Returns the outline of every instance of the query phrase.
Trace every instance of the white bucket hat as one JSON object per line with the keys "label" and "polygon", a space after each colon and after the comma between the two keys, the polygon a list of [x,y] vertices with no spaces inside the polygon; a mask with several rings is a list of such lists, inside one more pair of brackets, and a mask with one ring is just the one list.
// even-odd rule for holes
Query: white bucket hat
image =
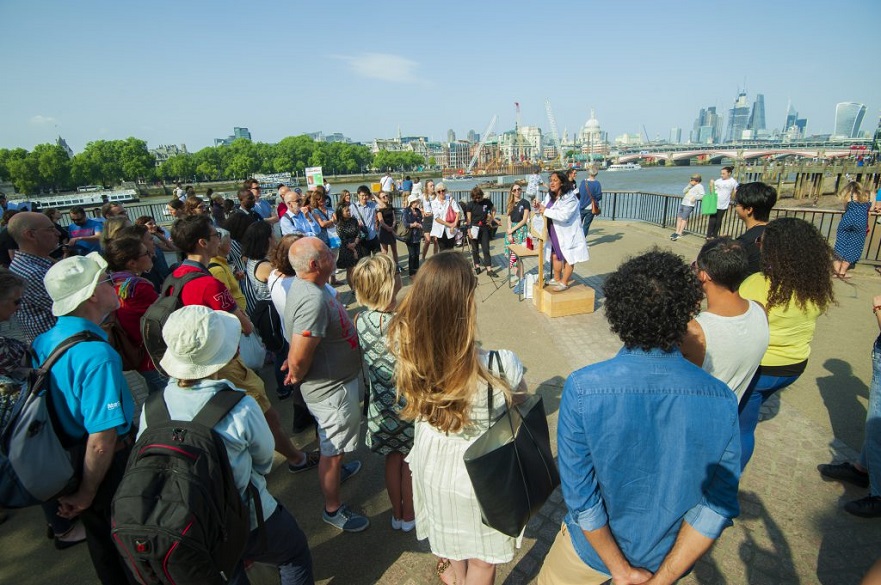
{"label": "white bucket hat", "polygon": [[85,256],[74,256],[61,260],[50,268],[45,275],[43,281],[48,294],[53,301],[52,310],[53,315],[58,316],[68,315],[93,295],[100,280],[107,277],[107,264],[103,257],[97,252],[92,252]]}
{"label": "white bucket hat", "polygon": [[412,194],[408,197],[407,201],[408,205],[420,200],[420,196],[417,194]]}
{"label": "white bucket hat", "polygon": [[237,317],[227,312],[215,310],[199,305],[181,307],[170,315],[163,328],[163,337],[168,347],[159,365],[172,377],[185,380],[198,380],[216,373],[234,358],[238,349],[241,332],[241,325]]}

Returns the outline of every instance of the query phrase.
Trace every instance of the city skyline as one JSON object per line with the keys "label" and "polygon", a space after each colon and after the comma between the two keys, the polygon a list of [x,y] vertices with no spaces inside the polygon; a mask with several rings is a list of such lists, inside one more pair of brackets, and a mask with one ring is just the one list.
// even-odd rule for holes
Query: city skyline
{"label": "city skyline", "polygon": [[[175,3],[159,0],[146,7],[96,0],[79,3],[6,1],[0,5],[0,17],[9,27],[0,40],[0,70],[8,86],[0,94],[0,148],[27,148],[63,136],[77,153],[91,140],[139,137],[153,148],[163,144],[185,144],[190,152],[212,145],[235,127],[248,127],[255,141],[272,143],[291,135],[339,132],[359,142],[402,135],[423,135],[442,142],[451,128],[459,137],[482,132],[493,115],[499,115],[496,134],[515,128],[515,101],[521,105],[520,125],[549,129],[544,100],[550,99],[560,133],[579,134],[593,109],[609,139],[627,133],[667,138],[672,128],[682,128],[685,141],[701,108],[715,107],[727,130],[729,113],[740,91],[746,92],[748,108],[762,93],[766,129],[783,131],[789,103],[808,124],[807,134],[833,134],[837,103],[858,101],[867,107],[861,130],[873,131],[881,105],[881,82],[856,59],[833,54],[820,42],[793,51],[792,37],[830,38],[828,5],[812,0],[793,7],[746,1],[742,13],[762,13],[758,23],[732,22],[725,43],[717,43],[696,24],[720,24],[726,5],[702,2],[603,4],[592,2],[556,2],[543,7],[547,19],[535,18],[535,4],[520,2],[468,4],[453,0],[442,9],[413,4],[403,14],[396,2],[338,3],[333,6],[282,6],[259,0],[244,7],[228,2]],[[863,23],[879,20],[881,4],[851,3]]]}

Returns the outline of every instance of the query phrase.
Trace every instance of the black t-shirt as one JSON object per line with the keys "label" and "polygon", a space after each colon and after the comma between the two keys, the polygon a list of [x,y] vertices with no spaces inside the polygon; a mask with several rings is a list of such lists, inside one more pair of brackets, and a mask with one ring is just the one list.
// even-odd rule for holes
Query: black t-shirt
{"label": "black t-shirt", "polygon": [[11,262],[10,251],[18,249],[18,245],[9,233],[7,228],[4,226],[0,232],[0,265],[8,267]]}
{"label": "black t-shirt", "polygon": [[530,205],[528,201],[524,198],[518,201],[509,215],[513,226],[523,220],[524,214],[530,210]]}
{"label": "black t-shirt", "polygon": [[761,267],[760,261],[761,257],[760,249],[756,241],[762,235],[766,228],[766,224],[762,224],[753,227],[736,239],[744,245],[748,258],[749,274],[759,272]]}
{"label": "black t-shirt", "polygon": [[470,225],[475,226],[481,226],[486,225],[487,218],[494,208],[492,201],[485,197],[483,200],[469,202],[465,207],[465,211],[471,213],[471,221]]}

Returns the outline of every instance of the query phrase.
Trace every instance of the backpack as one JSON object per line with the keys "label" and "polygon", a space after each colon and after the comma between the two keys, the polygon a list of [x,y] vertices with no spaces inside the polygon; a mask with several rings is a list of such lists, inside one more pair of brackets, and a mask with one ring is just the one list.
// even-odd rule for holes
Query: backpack
{"label": "backpack", "polygon": [[[72,439],[63,434],[52,404],[52,395],[48,386],[50,370],[60,357],[73,346],[84,341],[104,341],[100,336],[85,330],[62,341],[49,355],[40,367],[26,370],[20,394],[0,438],[0,506],[11,508],[21,508],[42,503],[75,491],[79,483],[86,442]],[[36,356],[29,350],[31,362],[36,364]]]}
{"label": "backpack", "polygon": [[[250,316],[255,329],[267,350],[275,352],[282,350],[285,343],[281,318],[273,302],[271,299],[258,300],[255,304]],[[273,282],[273,286],[278,283],[278,279]]]}
{"label": "backpack", "polygon": [[[141,331],[144,347],[152,359],[155,367],[163,376],[170,377],[160,366],[160,361],[164,355],[167,347],[162,334],[162,329],[169,316],[175,311],[184,306],[181,297],[183,287],[191,281],[202,277],[213,276],[209,273],[200,271],[188,273],[180,277],[176,277],[172,274],[167,277],[163,283],[160,296],[146,311],[141,318]],[[173,290],[170,295],[169,290]]]}
{"label": "backpack", "polygon": [[[124,561],[141,584],[223,584],[231,578],[241,558],[250,535],[249,512],[236,487],[223,438],[213,429],[246,394],[227,388],[217,392],[191,421],[171,421],[162,391],[151,395],[145,404],[146,428],[135,444],[122,479],[113,498],[111,511],[113,540]],[[249,484],[248,492],[254,503],[260,529],[263,523],[262,506],[256,488]]]}
{"label": "backpack", "polygon": [[113,311],[101,325],[102,330],[107,334],[107,341],[119,354],[121,358],[124,371],[139,370],[145,354],[144,346],[136,344],[132,340],[119,322],[117,316],[117,312]]}

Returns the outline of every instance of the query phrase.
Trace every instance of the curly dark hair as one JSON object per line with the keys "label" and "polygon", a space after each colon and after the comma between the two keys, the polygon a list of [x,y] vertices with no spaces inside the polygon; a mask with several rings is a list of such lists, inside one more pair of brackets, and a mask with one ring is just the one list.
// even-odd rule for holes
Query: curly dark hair
{"label": "curly dark hair", "polygon": [[800,310],[806,310],[808,303],[812,303],[822,312],[835,301],[832,282],[833,262],[832,250],[817,228],[807,221],[792,217],[782,217],[768,223],[761,238],[761,272],[769,281],[769,290],[766,311],[775,306],[784,306],[793,300]]}
{"label": "curly dark hair", "polygon": [[660,348],[665,351],[671,351],[679,345],[686,332],[687,324],[698,312],[702,296],[700,284],[694,272],[679,256],[656,247],[647,252],[624,262],[604,283],[605,311],[612,332],[616,333],[628,349],[639,348],[645,350]]}

